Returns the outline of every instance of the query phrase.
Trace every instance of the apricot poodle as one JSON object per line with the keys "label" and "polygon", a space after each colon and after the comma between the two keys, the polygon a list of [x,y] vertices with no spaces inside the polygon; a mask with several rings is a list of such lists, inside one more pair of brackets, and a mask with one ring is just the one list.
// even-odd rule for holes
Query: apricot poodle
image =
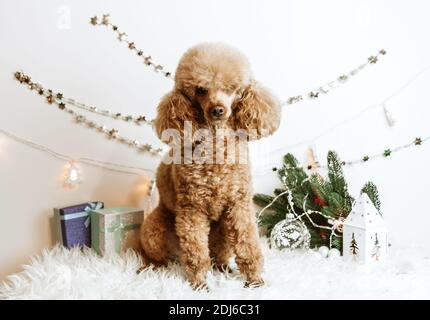
{"label": "apricot poodle", "polygon": [[[214,43],[204,43],[191,48],[182,56],[176,71],[174,89],[162,98],[157,110],[157,116],[154,123],[157,135],[172,146],[169,156],[175,153],[180,156],[173,161],[162,161],[157,171],[156,180],[160,195],[159,206],[145,219],[141,229],[141,240],[145,255],[153,264],[160,265],[179,258],[187,276],[193,287],[205,286],[206,276],[212,262],[219,269],[226,270],[229,258],[234,256],[239,269],[246,279],[246,286],[263,284],[262,276],[263,258],[258,239],[258,231],[255,214],[252,204],[252,193],[250,169],[247,153],[248,141],[270,135],[278,128],[280,121],[280,103],[269,91],[254,80],[247,58],[235,49],[226,45]],[[202,139],[196,138],[196,133],[200,130],[214,134],[221,129],[227,129],[224,136],[217,141],[205,138],[215,150],[205,161],[195,157],[194,152],[200,147]],[[246,132],[245,157],[235,150],[228,160],[225,143],[229,141],[236,147],[245,140],[236,132]],[[167,129],[173,129],[180,134],[180,139],[166,139]],[[192,128],[191,134],[186,132],[187,120]],[[192,139],[187,148],[187,137]]]}

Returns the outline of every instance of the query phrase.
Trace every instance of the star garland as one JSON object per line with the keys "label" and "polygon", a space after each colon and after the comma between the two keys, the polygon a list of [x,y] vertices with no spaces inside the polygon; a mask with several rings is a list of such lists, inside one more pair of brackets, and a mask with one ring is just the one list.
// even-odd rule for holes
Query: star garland
{"label": "star garland", "polygon": [[[28,75],[18,71],[14,73],[15,79],[19,81],[22,84],[27,85],[30,90],[35,91],[41,96],[45,97],[47,103],[51,105],[57,105],[58,109],[72,115],[77,123],[96,130],[101,133],[105,134],[108,139],[115,140],[126,145],[134,148],[141,152],[149,153],[153,155],[162,156],[163,148],[155,148],[148,144],[143,144],[138,140],[134,139],[130,139],[120,135],[118,130],[114,128],[109,128],[105,125],[102,125],[90,120],[85,116],[68,107],[67,103],[70,99],[64,99],[63,93],[54,92],[50,89],[46,89],[41,85],[32,81]],[[133,121],[137,124],[139,123],[138,119],[135,119],[129,115],[124,117],[120,115],[113,118],[120,119],[129,122]]]}
{"label": "star garland", "polygon": [[53,102],[55,97],[56,98],[67,104],[83,110],[103,116],[118,120],[120,120],[140,126],[143,124],[152,125],[154,120],[149,120],[143,115],[136,116],[128,114],[123,114],[119,112],[112,112],[106,109],[98,108],[94,106],[89,106],[83,103],[75,101],[74,99],[66,97],[61,93],[56,93],[55,96],[52,94],[52,90],[44,87],[39,83],[36,83],[32,81],[30,76],[20,71],[14,73],[14,78],[22,84],[28,85],[31,90],[35,90],[41,95],[46,95],[48,102]]}
{"label": "star garland", "polygon": [[[349,72],[341,75],[336,79],[316,88],[315,89],[304,94],[289,97],[286,101],[282,102],[281,105],[289,105],[298,103],[306,98],[314,100],[328,93],[334,89],[348,81],[352,77],[356,75],[365,68],[370,65],[375,64],[379,61],[380,57],[386,55],[386,50],[382,49],[377,54],[368,57],[367,61]],[[137,48],[134,41],[128,41],[126,32],[121,32],[118,26],[111,23],[109,19],[111,15],[107,14],[104,14],[100,17],[96,16],[90,17],[90,24],[94,26],[109,26],[116,33],[119,41],[127,43],[129,49],[137,53],[137,55],[143,58],[145,64],[153,67],[155,72],[160,72],[167,78],[171,78],[171,72],[165,71],[163,65],[152,63],[152,57],[148,55],[145,55],[143,51]]]}
{"label": "star garland", "polygon": [[[356,160],[350,161],[343,161],[340,163],[344,166],[350,166],[356,164],[363,163],[379,158],[387,158],[393,155],[392,154],[404,149],[416,146],[421,146],[425,142],[430,141],[430,136],[424,137],[426,138],[417,137],[412,141],[403,145],[398,146],[394,148],[389,148],[385,149],[382,153],[378,153],[370,156],[365,154],[362,158]],[[320,168],[326,168],[326,166],[321,165],[317,162],[312,162],[314,163],[310,163],[306,166],[307,170],[311,171]],[[272,170],[277,172],[278,168],[274,167],[273,166]]]}
{"label": "star garland", "polygon": [[382,49],[376,54],[368,57],[367,62],[360,65],[356,68],[345,74],[340,75],[338,78],[323,85],[305,94],[298,95],[290,97],[281,104],[285,105],[289,105],[297,103],[301,101],[305,98],[309,99],[314,100],[318,98],[322,95],[324,95],[328,93],[334,89],[348,81],[352,77],[356,75],[365,68],[370,65],[375,64],[379,61],[380,57],[386,55],[386,50]]}
{"label": "star garland", "polygon": [[137,55],[137,56],[142,58],[144,64],[148,66],[152,66],[154,71],[163,75],[167,78],[171,78],[172,72],[166,71],[164,66],[160,64],[153,62],[153,58],[149,55],[145,54],[143,50],[137,48],[134,42],[127,39],[128,35],[120,30],[118,26],[113,24],[109,21],[110,15],[108,14],[104,14],[100,17],[96,16],[90,17],[90,24],[94,26],[106,26],[111,28],[117,35],[117,39],[121,42],[125,42],[130,50],[134,51]]}

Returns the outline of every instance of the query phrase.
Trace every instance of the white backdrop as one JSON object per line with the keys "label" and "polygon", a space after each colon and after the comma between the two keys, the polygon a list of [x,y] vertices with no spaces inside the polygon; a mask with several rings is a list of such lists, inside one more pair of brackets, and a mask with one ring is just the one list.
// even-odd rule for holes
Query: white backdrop
{"label": "white backdrop", "polygon": [[[190,46],[201,41],[221,41],[229,43],[244,51],[251,61],[256,77],[270,87],[283,99],[312,89],[352,69],[383,47],[389,53],[341,88],[320,99],[301,103],[283,110],[282,126],[275,135],[252,145],[255,191],[271,192],[278,182],[269,168],[280,161],[281,155],[289,151],[304,159],[307,144],[293,147],[298,141],[309,140],[322,163],[328,149],[335,149],[345,161],[377,152],[430,134],[429,120],[430,116],[428,89],[430,74],[426,73],[386,105],[398,121],[392,129],[386,125],[381,108],[374,108],[313,142],[315,136],[368,107],[384,100],[430,63],[430,47],[428,40],[430,3],[423,1],[339,1],[225,1],[162,1],[158,0],[94,1],[45,1],[0,0],[0,128],[75,157],[84,157],[152,168],[157,166],[157,159],[142,155],[129,148],[106,139],[98,133],[74,124],[70,116],[48,105],[37,95],[13,80],[13,72],[20,69],[30,74],[33,79],[80,101],[125,113],[153,115],[159,98],[172,87],[172,82],[153,72],[119,42],[111,31],[102,27],[94,28],[89,23],[89,16],[110,13],[112,21],[119,25],[136,44],[173,71],[182,53]],[[128,203],[137,177],[81,166],[84,183],[76,190],[61,188],[61,177],[65,163],[0,136],[0,279],[28,260],[29,256],[52,244],[49,221],[53,207],[73,204],[89,200],[104,200],[108,206]],[[345,169],[352,193],[356,195],[367,180],[373,180],[380,190],[383,209],[393,245],[404,243],[420,246],[426,238],[427,226],[430,222],[428,205],[430,145],[425,145],[398,153],[389,158]],[[140,128],[90,115],[97,121],[118,127],[123,134],[156,144],[157,139],[148,126]]]}

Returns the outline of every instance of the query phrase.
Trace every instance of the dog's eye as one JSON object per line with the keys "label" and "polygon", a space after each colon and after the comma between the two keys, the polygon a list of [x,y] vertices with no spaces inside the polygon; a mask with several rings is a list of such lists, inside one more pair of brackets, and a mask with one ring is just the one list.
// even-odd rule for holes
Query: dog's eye
{"label": "dog's eye", "polygon": [[201,96],[205,95],[208,91],[206,88],[200,87],[196,87],[195,90],[196,95]]}

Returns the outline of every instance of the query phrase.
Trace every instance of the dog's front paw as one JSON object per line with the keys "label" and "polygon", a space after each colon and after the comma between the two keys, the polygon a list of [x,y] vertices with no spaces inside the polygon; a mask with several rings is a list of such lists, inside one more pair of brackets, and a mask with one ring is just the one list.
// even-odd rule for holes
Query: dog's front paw
{"label": "dog's front paw", "polygon": [[264,280],[260,277],[255,277],[251,279],[248,279],[245,283],[244,287],[247,288],[255,288],[260,287],[264,285]]}

